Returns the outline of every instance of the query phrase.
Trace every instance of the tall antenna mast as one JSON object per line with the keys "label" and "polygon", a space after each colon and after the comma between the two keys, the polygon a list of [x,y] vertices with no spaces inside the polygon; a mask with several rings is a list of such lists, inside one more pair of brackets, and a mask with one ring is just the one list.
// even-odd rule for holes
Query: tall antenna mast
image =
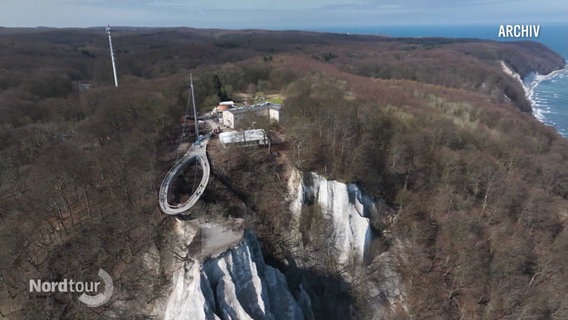
{"label": "tall antenna mast", "polygon": [[110,51],[111,58],[113,70],[114,79],[115,87],[118,87],[117,74],[116,70],[115,59],[112,44],[111,33],[111,29],[110,25],[107,25],[106,30],[108,35]]}
{"label": "tall antenna mast", "polygon": [[196,109],[195,100],[194,90],[192,78],[192,74],[190,72],[190,82],[191,94],[193,107],[194,117],[195,131],[195,135],[196,141],[199,137],[198,126],[198,122]]}

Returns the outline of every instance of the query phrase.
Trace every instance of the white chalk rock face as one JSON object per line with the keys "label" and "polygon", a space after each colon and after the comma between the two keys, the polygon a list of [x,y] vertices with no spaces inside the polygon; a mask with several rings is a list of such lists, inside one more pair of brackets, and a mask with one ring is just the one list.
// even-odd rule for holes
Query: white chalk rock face
{"label": "white chalk rock face", "polygon": [[199,320],[220,319],[213,313],[214,309],[215,301],[206,275],[200,271],[200,265],[196,262],[190,262],[183,268],[181,268],[175,272],[173,277],[174,287],[172,292],[169,298],[164,319],[168,320],[181,319],[194,319]]}
{"label": "white chalk rock face", "polygon": [[347,263],[354,252],[361,262],[372,238],[372,233],[368,217],[372,211],[376,209],[371,198],[363,194],[355,184],[347,184],[333,180],[328,180],[314,172],[302,175],[295,171],[289,181],[290,208],[297,223],[300,219],[302,206],[315,203],[321,207],[326,223],[330,223],[333,229],[333,244],[337,253],[337,261],[341,264]]}
{"label": "white chalk rock face", "polygon": [[278,270],[265,264],[257,241],[252,233],[246,232],[243,241],[235,248],[229,250],[218,257],[207,261],[204,265],[186,263],[188,267],[177,271],[174,275],[174,289],[170,296],[165,319],[297,319],[304,319],[303,312],[299,304],[290,293],[285,276]]}

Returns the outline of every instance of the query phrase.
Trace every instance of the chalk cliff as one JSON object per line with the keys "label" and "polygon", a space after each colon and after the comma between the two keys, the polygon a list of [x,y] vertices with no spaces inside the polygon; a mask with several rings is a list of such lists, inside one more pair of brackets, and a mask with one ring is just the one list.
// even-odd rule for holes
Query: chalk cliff
{"label": "chalk cliff", "polygon": [[[378,209],[378,203],[356,185],[333,180],[329,180],[314,172],[302,173],[296,170],[292,174],[288,184],[290,207],[294,221],[298,228],[297,236],[299,249],[296,254],[296,263],[304,268],[321,268],[319,259],[315,261],[305,257],[314,255],[331,254],[328,258],[336,261],[338,269],[347,270],[342,277],[350,285],[356,287],[357,294],[365,297],[369,314],[379,319],[384,318],[403,317],[408,314],[406,305],[403,281],[398,271],[398,265],[404,258],[403,247],[399,241],[393,239],[391,249],[376,255],[376,252],[371,254],[371,241],[385,230],[373,230],[369,219],[385,220]],[[312,252],[309,247],[315,245],[302,240],[302,232],[306,232],[302,225],[306,219],[305,215],[310,214],[309,207],[320,207],[325,227],[316,229],[315,232],[324,230],[324,234],[319,235],[330,241],[322,243],[331,247],[321,247]],[[311,234],[311,240],[318,236]]]}
{"label": "chalk cliff", "polygon": [[289,182],[289,192],[291,199],[291,209],[294,221],[297,226],[301,224],[302,207],[317,204],[321,209],[323,216],[323,223],[327,224],[332,232],[328,236],[334,249],[338,264],[344,264],[348,262],[351,256],[356,255],[357,261],[362,261],[371,241],[372,233],[368,218],[371,213],[376,210],[373,202],[368,196],[363,194],[355,184],[347,184],[332,180],[328,180],[315,173],[307,173],[302,178],[299,172],[294,171]]}
{"label": "chalk cliff", "polygon": [[[333,301],[322,302],[313,286],[314,282],[306,281],[298,283],[291,289],[284,274],[279,270],[266,264],[254,233],[247,231],[239,244],[223,253],[202,263],[190,258],[177,262],[178,268],[173,274],[173,286],[165,310],[165,319],[314,319],[313,306],[314,301],[334,305]],[[364,261],[370,246],[373,232],[368,218],[377,213],[375,202],[355,185],[327,179],[315,173],[301,174],[295,170],[289,181],[289,195],[293,225],[300,225],[305,207],[317,204],[321,210],[330,247],[318,253],[320,255],[330,253],[339,267],[350,264],[358,269],[360,279],[367,278],[371,281],[358,284],[362,290],[370,295],[368,299],[373,302],[369,307],[372,314],[384,316],[398,314],[405,309],[403,284],[397,270],[397,256],[390,252],[385,252],[370,261]],[[301,269],[312,270],[319,266],[301,256],[311,244],[307,244],[295,254],[293,263],[301,268],[293,272],[302,273]],[[180,243],[190,244],[195,234],[182,227],[176,229]],[[302,247],[301,235],[297,229],[290,232]],[[352,274],[344,274],[344,281],[354,286]],[[373,265],[372,272],[367,272],[364,265]]]}
{"label": "chalk cliff", "polygon": [[[240,244],[217,257],[213,258],[202,264],[194,260],[190,260],[183,263],[183,267],[175,272],[173,278],[174,287],[169,299],[164,319],[300,319],[304,319],[304,312],[290,292],[284,275],[278,270],[265,264],[258,242],[252,232],[246,232],[244,237]],[[302,300],[309,300],[308,296],[302,296]]]}

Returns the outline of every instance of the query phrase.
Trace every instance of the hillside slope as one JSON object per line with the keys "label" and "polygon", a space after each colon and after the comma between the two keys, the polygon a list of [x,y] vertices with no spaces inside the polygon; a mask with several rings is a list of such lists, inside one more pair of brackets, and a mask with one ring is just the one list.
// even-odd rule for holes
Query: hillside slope
{"label": "hillside slope", "polygon": [[[443,39],[394,39],[381,37],[294,32],[116,28],[114,43],[121,83],[118,89],[113,86],[104,30],[1,29],[0,101],[0,262],[0,316],[12,319],[164,318],[174,273],[192,245],[178,242],[174,232],[178,223],[158,211],[157,191],[162,178],[175,159],[182,115],[186,105],[188,71],[193,71],[198,107],[205,111],[218,102],[221,87],[229,97],[279,95],[285,98],[282,124],[270,129],[286,136],[286,142],[273,148],[282,156],[276,158],[263,149],[225,149],[212,142],[209,151],[213,177],[191,217],[206,220],[246,219],[248,229],[257,236],[268,271],[277,268],[280,283],[287,283],[292,294],[301,293],[303,314],[326,319],[360,319],[382,317],[394,319],[479,319],[568,318],[568,306],[562,293],[567,291],[568,205],[568,142],[529,114],[530,107],[518,82],[502,71],[501,60],[522,76],[532,72],[547,73],[564,65],[562,58],[536,43],[499,43],[477,40]],[[73,293],[29,294],[29,279],[94,279],[100,266],[114,279],[115,292],[109,303],[99,308],[85,308]],[[291,190],[306,190],[301,196]]]}

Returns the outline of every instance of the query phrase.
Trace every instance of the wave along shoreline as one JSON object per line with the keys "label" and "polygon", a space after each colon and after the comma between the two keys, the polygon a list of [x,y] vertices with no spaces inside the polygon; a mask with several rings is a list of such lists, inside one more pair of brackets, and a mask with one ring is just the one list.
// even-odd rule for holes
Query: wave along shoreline
{"label": "wave along shoreline", "polygon": [[551,80],[565,73],[568,73],[568,60],[565,65],[562,69],[555,70],[548,74],[544,75],[534,73],[525,78],[521,82],[525,91],[526,97],[529,101],[533,110],[533,115],[541,122],[547,125],[555,125],[551,120],[546,118],[546,114],[550,113],[549,106],[546,106],[549,108],[544,108],[536,98],[535,100],[535,90],[542,82],[546,81]]}

